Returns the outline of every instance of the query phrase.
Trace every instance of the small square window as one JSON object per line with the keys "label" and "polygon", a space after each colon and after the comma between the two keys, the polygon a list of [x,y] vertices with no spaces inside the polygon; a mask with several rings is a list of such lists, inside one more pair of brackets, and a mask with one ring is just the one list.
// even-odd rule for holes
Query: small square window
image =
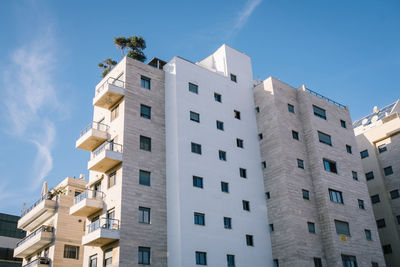
{"label": "small square window", "polygon": [[297,164],[298,168],[304,169],[304,161],[300,159],[297,159]]}
{"label": "small square window", "polygon": [[365,205],[363,200],[359,199],[358,200],[358,204],[360,209],[365,209]]}
{"label": "small square window", "polygon": [[274,231],[274,225],[273,224],[269,224],[269,231],[272,232]]}
{"label": "small square window", "polygon": [[151,173],[147,171],[141,170],[139,170],[139,184],[143,185],[150,186],[151,177]]}
{"label": "small square window", "polygon": [[227,193],[229,193],[229,183],[225,182],[221,182],[221,191]]}
{"label": "small square window", "polygon": [[150,261],[151,249],[150,247],[138,247],[138,264],[149,265],[150,265]]}
{"label": "small square window", "polygon": [[245,200],[242,200],[243,210],[248,211],[250,211],[250,205],[249,201]]}
{"label": "small square window", "polygon": [[319,131],[317,131],[319,140],[320,142],[328,145],[332,146],[331,136],[327,134],[323,133]]}
{"label": "small square window", "polygon": [[358,173],[354,171],[352,171],[352,176],[354,180],[358,180]]}
{"label": "small square window", "polygon": [[140,149],[143,150],[147,151],[151,151],[151,138],[144,136],[140,136]]}
{"label": "small square window", "polygon": [[150,84],[151,80],[150,78],[143,76],[141,76],[141,87],[147,89],[149,89],[150,91],[151,87]]}
{"label": "small square window", "polygon": [[256,113],[259,113],[260,112],[260,108],[258,106],[256,107],[255,108]]}
{"label": "small square window", "polygon": [[203,179],[202,177],[194,176],[193,177],[193,187],[203,188]]}
{"label": "small square window", "polygon": [[330,200],[333,202],[342,204],[344,203],[343,200],[342,192],[335,190],[331,189],[327,190],[329,191]]}
{"label": "small square window", "polygon": [[140,112],[141,117],[148,119],[151,119],[151,107],[141,104],[141,108],[140,106],[141,114]]}
{"label": "small square window", "polygon": [[190,92],[198,94],[198,85],[191,83],[189,83],[188,86],[188,88]]}
{"label": "small square window", "polygon": [[341,127],[343,128],[347,128],[346,123],[346,121],[342,120],[340,120]]}
{"label": "small square window", "polygon": [[230,74],[231,81],[236,82],[237,82],[237,76],[233,74]]}
{"label": "small square window", "polygon": [[240,121],[241,117],[240,111],[234,110],[234,118],[239,119]]}
{"label": "small square window", "polygon": [[233,255],[227,255],[227,267],[235,267],[235,256]]}
{"label": "small square window", "polygon": [[253,235],[246,235],[246,242],[247,246],[254,246]]}
{"label": "small square window", "polygon": [[266,161],[262,161],[264,162],[261,162],[262,169],[268,168],[267,167]]}
{"label": "small square window", "polygon": [[390,191],[391,199],[396,199],[400,197],[399,190],[398,189]]}
{"label": "small square window", "polygon": [[79,246],[65,245],[64,246],[64,258],[73,259],[79,259]]}
{"label": "small square window", "polygon": [[196,261],[196,265],[207,265],[207,256],[206,252],[202,252],[196,251],[195,254]]}
{"label": "small square window", "polygon": [[368,150],[364,150],[360,152],[360,155],[362,159],[368,157],[369,155]]}
{"label": "small square window", "polygon": [[298,140],[299,140],[299,133],[297,131],[293,131],[292,129],[292,135],[293,139]]}
{"label": "small square window", "polygon": [[302,193],[303,199],[310,200],[310,194],[308,190],[302,189]]}
{"label": "small square window", "polygon": [[374,262],[371,262],[372,266],[373,267],[379,267],[378,263]]}
{"label": "small square window", "polygon": [[375,204],[380,202],[380,199],[379,194],[378,194],[371,196],[371,200],[372,204]]}
{"label": "small square window", "polygon": [[261,140],[263,139],[263,134],[261,133],[258,134],[258,139]]}
{"label": "small square window", "polygon": [[224,161],[228,160],[226,158],[226,152],[221,150],[219,150],[219,159],[223,161]]}
{"label": "small square window", "polygon": [[367,182],[368,181],[374,179],[374,174],[371,170],[371,172],[369,172],[365,174]]}
{"label": "small square window", "polygon": [[337,175],[337,170],[336,163],[332,161],[325,159],[323,159],[324,169],[329,172],[336,173]]}
{"label": "small square window", "polygon": [[323,109],[317,106],[313,105],[313,107],[314,115],[318,117],[326,120],[327,119],[326,115],[326,111]]}
{"label": "small square window", "polygon": [[289,104],[288,105],[288,111],[291,113],[295,113],[295,109],[293,105]]}
{"label": "small square window", "polygon": [[224,128],[224,123],[222,121],[218,121],[217,119],[216,124],[216,126],[218,130],[222,130],[223,132]]}
{"label": "small square window", "polygon": [[223,218],[224,224],[224,228],[227,229],[232,229],[232,219],[229,217],[225,217]]}
{"label": "small square window", "polygon": [[315,223],[311,222],[307,222],[308,229],[309,233],[316,233],[315,227]]}
{"label": "small square window", "polygon": [[387,151],[387,149],[386,144],[381,144],[383,145],[378,146],[378,149],[379,153],[383,153],[383,152]]}
{"label": "small square window", "polygon": [[385,254],[392,254],[392,248],[390,244],[386,245],[383,245],[382,247],[384,255]]}
{"label": "small square window", "polygon": [[192,141],[191,146],[191,150],[193,153],[200,154],[201,156],[202,152],[201,145],[199,144],[193,143]]}
{"label": "small square window", "polygon": [[346,149],[347,153],[352,154],[352,147],[350,145],[346,145]]}
{"label": "small square window", "polygon": [[139,223],[151,224],[150,223],[150,208],[143,207],[139,207]]}
{"label": "small square window", "polygon": [[221,94],[215,93],[214,94],[214,98],[216,102],[220,102],[221,103],[222,102],[222,98]]}
{"label": "small square window", "polygon": [[350,236],[350,231],[348,222],[341,221],[337,220],[334,220],[335,225],[337,234],[342,234],[348,236]]}
{"label": "small square window", "polygon": [[365,235],[367,240],[371,241],[372,239],[372,234],[370,230],[366,229],[365,230]]}
{"label": "small square window", "polygon": [[265,196],[268,201],[271,197],[270,196],[270,192],[266,192],[265,195]]}
{"label": "small square window", "polygon": [[237,147],[242,148],[244,147],[243,142],[243,140],[238,138],[236,140],[237,144]]}
{"label": "small square window", "polygon": [[200,225],[204,226],[205,224],[205,215],[203,213],[199,213],[195,212],[194,215],[194,224],[199,225]]}
{"label": "small square window", "polygon": [[386,227],[386,224],[384,219],[380,219],[376,221],[377,225],[378,230],[379,228],[383,228]]}
{"label": "small square window", "polygon": [[384,168],[384,172],[385,176],[387,176],[393,174],[393,171],[392,166],[389,166]]}
{"label": "small square window", "polygon": [[245,178],[247,178],[247,170],[243,168],[239,168],[240,176],[240,177]]}
{"label": "small square window", "polygon": [[314,267],[322,267],[322,262],[321,258],[317,258],[315,257],[313,258],[314,262]]}
{"label": "small square window", "polygon": [[196,122],[198,122],[199,124],[200,120],[200,114],[192,111],[190,111],[190,120]]}

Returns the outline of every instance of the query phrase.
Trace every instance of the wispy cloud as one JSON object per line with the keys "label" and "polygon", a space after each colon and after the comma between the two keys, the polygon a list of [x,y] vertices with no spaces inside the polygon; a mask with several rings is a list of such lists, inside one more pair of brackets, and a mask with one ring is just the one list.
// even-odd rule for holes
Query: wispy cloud
{"label": "wispy cloud", "polygon": [[237,34],[238,34],[240,30],[244,27],[250,17],[253,13],[256,8],[261,4],[262,0],[247,0],[246,4],[244,6],[240,12],[238,14],[235,20],[234,25],[228,34],[228,38],[232,38]]}

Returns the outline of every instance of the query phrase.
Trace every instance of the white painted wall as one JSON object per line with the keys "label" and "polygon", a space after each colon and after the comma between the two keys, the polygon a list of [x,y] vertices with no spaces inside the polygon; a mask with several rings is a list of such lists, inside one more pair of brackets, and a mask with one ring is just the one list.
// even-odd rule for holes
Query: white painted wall
{"label": "white painted wall", "polygon": [[[235,254],[236,266],[272,266],[272,259],[263,181],[252,90],[253,81],[250,57],[223,44],[215,54],[200,65],[194,64],[175,56],[164,68],[166,75],[166,128],[168,237],[168,266],[183,267],[195,266],[195,251],[207,251],[207,266],[226,266],[226,254]],[[205,213],[206,226],[194,225],[193,212]],[[203,176],[204,189],[192,187],[192,175]],[[202,144],[202,156],[191,152],[191,142]],[[200,114],[200,124],[189,120],[189,116],[190,109]],[[232,218],[232,230],[223,229],[223,216]],[[188,91],[188,82],[199,85],[199,95]],[[254,247],[246,246],[245,234],[254,235]],[[229,194],[221,192],[220,181],[229,182]],[[218,150],[227,151],[227,162],[219,161]],[[242,200],[250,200],[251,212],[243,211]],[[225,130],[221,131],[216,128],[216,120],[224,121]],[[239,176],[239,167],[247,169],[247,180]],[[244,139],[244,149],[236,147],[236,138]],[[222,103],[214,101],[214,91],[222,95]],[[233,113],[235,109],[241,112],[241,120],[235,119]],[[230,72],[237,76],[238,83],[230,81]]]}

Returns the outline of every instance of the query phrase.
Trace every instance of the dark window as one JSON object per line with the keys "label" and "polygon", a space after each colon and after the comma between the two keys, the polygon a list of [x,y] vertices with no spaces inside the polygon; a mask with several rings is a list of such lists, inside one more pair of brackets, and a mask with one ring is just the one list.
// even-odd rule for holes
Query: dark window
{"label": "dark window", "polygon": [[196,251],[195,254],[196,261],[196,265],[207,265],[207,256],[206,252],[202,252]]}
{"label": "dark window", "polygon": [[303,199],[310,200],[310,195],[308,190],[302,189],[302,193]]}
{"label": "dark window", "polygon": [[203,179],[202,177],[194,176],[193,177],[193,185],[194,187],[203,188]]}
{"label": "dark window", "polygon": [[188,86],[188,88],[190,92],[198,94],[198,85],[191,83],[189,83]]}
{"label": "dark window", "polygon": [[112,264],[112,248],[105,250],[104,253],[104,265],[105,267],[107,266],[111,266]]}
{"label": "dark window", "polygon": [[141,76],[141,87],[147,89],[151,89],[151,83],[150,85],[151,80],[150,78],[143,76]]}
{"label": "dark window", "polygon": [[246,242],[247,246],[254,246],[253,237],[253,235],[246,235]]}
{"label": "dark window", "polygon": [[266,162],[267,161],[263,161],[262,163],[261,161],[261,165],[264,170],[267,166],[266,163]]}
{"label": "dark window", "polygon": [[383,153],[383,152],[387,151],[387,149],[386,144],[384,144],[379,146],[378,145],[378,149],[379,153]]}
{"label": "dark window", "polygon": [[326,111],[323,109],[314,105],[313,104],[313,109],[314,115],[321,118],[326,120]]}
{"label": "dark window", "polygon": [[400,215],[398,215],[396,216],[397,222],[399,225],[400,223]]}
{"label": "dark window", "polygon": [[346,149],[347,153],[352,154],[352,147],[350,145],[346,145]]}
{"label": "dark window", "polygon": [[344,120],[340,120],[341,127],[343,128],[347,128],[346,123]]}
{"label": "dark window", "polygon": [[354,180],[358,180],[358,173],[354,171],[352,171],[352,176]]}
{"label": "dark window", "polygon": [[141,170],[139,170],[139,184],[149,186],[151,185],[151,173],[147,171]]}
{"label": "dark window", "polygon": [[292,129],[292,135],[293,139],[298,140],[299,140],[299,133],[297,131],[293,131]]}
{"label": "dark window", "polygon": [[358,265],[357,266],[357,261],[355,256],[347,255],[343,255],[342,253],[341,258],[342,256],[342,261],[343,267],[357,267]]}
{"label": "dark window", "polygon": [[360,152],[360,155],[362,159],[368,157],[369,155],[368,150],[364,150]]}
{"label": "dark window", "polygon": [[311,222],[307,222],[308,230],[310,233],[316,233],[315,227],[315,223]]}
{"label": "dark window", "polygon": [[234,110],[234,118],[235,118],[240,120],[241,118],[240,111]]}
{"label": "dark window", "polygon": [[239,168],[240,176],[240,177],[245,178],[247,178],[247,170],[243,168]]}
{"label": "dark window", "polygon": [[342,235],[350,236],[350,231],[348,222],[341,221],[337,220],[334,220],[337,234],[344,234]]}
{"label": "dark window", "polygon": [[390,194],[392,199],[396,199],[400,197],[399,190],[397,189],[395,190],[390,191]]}
{"label": "dark window", "polygon": [[364,201],[360,199],[358,199],[358,204],[360,209],[365,209]]}
{"label": "dark window", "polygon": [[115,185],[116,183],[116,172],[113,172],[109,174],[108,177],[108,188],[109,188]]}
{"label": "dark window", "polygon": [[236,139],[237,145],[237,147],[241,148],[245,147],[243,145],[243,140],[238,138]]}
{"label": "dark window", "polygon": [[93,255],[89,257],[89,267],[97,267],[97,254],[95,255]]}
{"label": "dark window", "polygon": [[221,191],[227,193],[229,193],[229,184],[226,182],[221,182]]}
{"label": "dark window", "polygon": [[223,132],[224,128],[224,123],[222,121],[218,121],[217,119],[216,124],[216,126],[218,130],[222,130]]}
{"label": "dark window", "polygon": [[277,259],[273,259],[274,267],[279,267],[279,260]]}
{"label": "dark window", "polygon": [[230,74],[231,81],[236,82],[237,82],[237,76],[233,74]]}
{"label": "dark window", "polygon": [[376,221],[377,225],[378,230],[379,228],[383,228],[386,227],[386,224],[384,219],[380,219]]}
{"label": "dark window", "polygon": [[332,146],[331,137],[330,135],[323,133],[319,131],[318,132],[318,137],[320,142],[328,145]]}
{"label": "dark window", "polygon": [[79,246],[64,245],[64,258],[75,259],[79,259]]}
{"label": "dark window", "polygon": [[258,135],[259,140],[262,140],[263,139],[263,135],[264,134],[260,133]]}
{"label": "dark window", "polygon": [[200,122],[200,114],[192,111],[190,111],[190,120],[196,122]]}
{"label": "dark window", "polygon": [[151,224],[150,223],[150,208],[143,207],[139,207],[139,223]]}
{"label": "dark window", "polygon": [[339,203],[343,204],[343,201],[342,192],[336,190],[330,189],[329,190],[330,200],[333,202]]}
{"label": "dark window", "polygon": [[272,232],[274,231],[274,225],[273,224],[269,224],[269,231]]}
{"label": "dark window", "polygon": [[192,141],[191,146],[191,151],[194,153],[198,154],[202,154],[201,145],[196,143],[193,143]]}
{"label": "dark window", "polygon": [[227,229],[231,229],[232,227],[232,219],[228,217],[224,217],[223,219],[224,223],[224,228]]}
{"label": "dark window", "polygon": [[226,161],[226,152],[221,150],[219,150],[219,159],[223,161]]}
{"label": "dark window", "polygon": [[372,171],[370,172],[369,172],[365,174],[367,182],[369,180],[370,180],[374,179],[374,175]]}
{"label": "dark window", "polygon": [[370,241],[371,239],[372,241],[372,235],[370,230],[366,229],[365,228],[365,233],[366,239]]}
{"label": "dark window", "polygon": [[151,249],[150,247],[138,247],[138,264],[141,264],[150,265],[150,261]]}
{"label": "dark window", "polygon": [[249,201],[243,200],[242,202],[243,210],[248,211],[250,211],[250,205]]}
{"label": "dark window", "polygon": [[194,215],[194,224],[199,225],[203,225],[204,227],[205,223],[205,215],[203,213],[199,213],[195,212]]}
{"label": "dark window", "polygon": [[227,258],[227,266],[230,267],[235,267],[235,256],[233,255],[229,255],[228,253]]}
{"label": "dark window", "polygon": [[256,113],[259,113],[260,112],[260,108],[258,106],[256,107],[255,108]]}
{"label": "dark window", "polygon": [[315,257],[313,258],[314,262],[314,267],[322,267],[322,262],[321,258],[317,258]]}
{"label": "dark window", "polygon": [[300,159],[297,159],[297,166],[300,168],[304,169],[304,161]]}
{"label": "dark window", "polygon": [[270,192],[266,192],[265,195],[267,200],[271,198],[270,196]]}
{"label": "dark window", "polygon": [[379,194],[378,194],[371,196],[371,200],[372,204],[375,204],[380,202],[380,199]]}
{"label": "dark window", "polygon": [[295,109],[293,105],[289,104],[288,105],[288,111],[291,113],[295,113]]}
{"label": "dark window", "polygon": [[379,267],[378,263],[374,262],[371,262],[372,266],[373,267]]}
{"label": "dark window", "polygon": [[389,166],[384,168],[384,172],[385,176],[387,176],[393,174],[392,166]]}
{"label": "dark window", "polygon": [[148,151],[151,151],[151,138],[143,136],[140,136],[140,149]]}
{"label": "dark window", "polygon": [[140,110],[141,112],[140,116],[147,119],[151,119],[151,107],[141,104]]}
{"label": "dark window", "polygon": [[222,102],[222,98],[221,94],[215,93],[214,92],[214,97],[215,101],[220,102]]}
{"label": "dark window", "polygon": [[323,159],[324,168],[325,170],[333,173],[337,173],[337,170],[336,163],[332,161],[325,159]]}
{"label": "dark window", "polygon": [[386,245],[383,245],[382,247],[384,255],[385,254],[391,254],[392,252],[392,248],[390,244]]}

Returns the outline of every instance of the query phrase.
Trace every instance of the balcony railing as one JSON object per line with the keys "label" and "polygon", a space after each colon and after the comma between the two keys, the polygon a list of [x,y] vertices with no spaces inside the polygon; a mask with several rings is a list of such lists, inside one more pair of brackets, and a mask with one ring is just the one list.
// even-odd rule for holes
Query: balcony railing
{"label": "balcony railing", "polygon": [[106,229],[115,230],[119,230],[119,220],[115,219],[112,219],[102,218],[100,219],[95,221],[87,226],[87,232],[88,234],[99,229]]}
{"label": "balcony railing", "polygon": [[346,106],[339,103],[320,94],[310,89],[306,88],[306,91],[311,94],[316,96],[329,102],[338,106],[339,107],[346,109],[347,109]]}
{"label": "balcony railing", "polygon": [[49,265],[50,263],[50,259],[47,257],[40,257],[36,259],[23,266],[24,267],[34,267],[42,265]]}
{"label": "balcony railing", "polygon": [[74,204],[76,204],[84,200],[85,199],[89,198],[90,199],[96,199],[100,200],[104,199],[105,194],[103,192],[96,190],[90,190],[88,189],[80,194],[74,198]]}
{"label": "balcony railing", "polygon": [[105,150],[108,150],[116,152],[122,153],[122,146],[123,145],[112,142],[105,142],[95,150],[92,152],[92,156],[91,159],[95,159],[94,158]]}
{"label": "balcony railing", "polygon": [[123,88],[125,87],[125,83],[123,81],[110,77],[103,83],[103,84],[96,89],[96,91],[95,95],[97,95],[101,93],[105,88],[107,84],[115,85],[115,86]]}
{"label": "balcony railing", "polygon": [[16,247],[18,247],[22,245],[26,242],[31,239],[37,235],[42,232],[53,232],[53,228],[54,229],[52,226],[48,226],[44,225],[42,226],[33,232],[28,236],[23,239],[17,243]]}
{"label": "balcony railing", "polygon": [[34,208],[40,204],[40,203],[46,199],[49,199],[47,194],[43,195],[40,199],[33,203],[30,207],[26,208],[21,211],[21,217],[22,217],[32,210]]}
{"label": "balcony railing", "polygon": [[109,127],[108,125],[98,122],[91,122],[90,124],[83,129],[80,133],[80,137],[84,135],[86,133],[92,129],[94,129],[102,131],[108,131]]}

